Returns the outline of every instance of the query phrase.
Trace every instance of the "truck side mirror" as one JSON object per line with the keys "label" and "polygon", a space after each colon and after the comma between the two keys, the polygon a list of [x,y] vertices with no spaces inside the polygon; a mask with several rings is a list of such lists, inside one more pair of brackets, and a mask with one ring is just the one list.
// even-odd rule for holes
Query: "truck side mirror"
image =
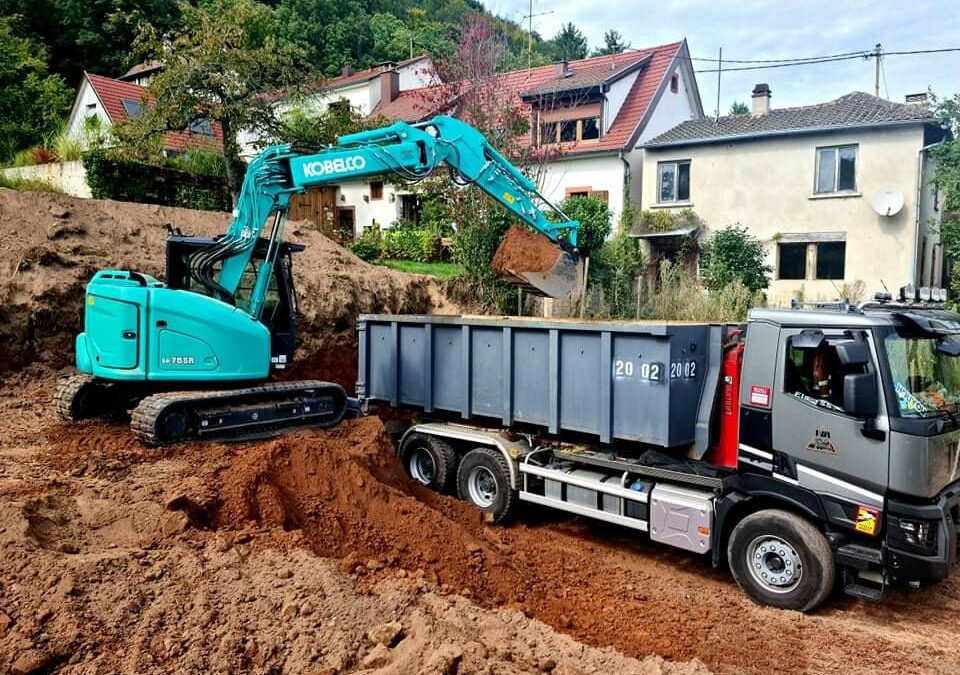
{"label": "truck side mirror", "polygon": [[960,336],[952,335],[938,342],[937,349],[938,352],[947,356],[954,357],[960,356]]}
{"label": "truck side mirror", "polygon": [[870,351],[866,342],[850,340],[836,343],[835,347],[836,353],[841,364],[846,366],[853,365],[866,365],[870,363]]}
{"label": "truck side mirror", "polygon": [[846,374],[843,381],[843,408],[845,413],[858,418],[869,419],[876,417],[879,411],[879,405],[877,396],[877,378],[875,373]]}

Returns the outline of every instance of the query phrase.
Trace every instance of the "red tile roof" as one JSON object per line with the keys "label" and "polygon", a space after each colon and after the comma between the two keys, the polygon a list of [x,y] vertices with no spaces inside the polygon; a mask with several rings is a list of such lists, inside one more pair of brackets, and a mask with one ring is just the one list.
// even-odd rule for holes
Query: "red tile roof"
{"label": "red tile roof", "polygon": [[[560,77],[557,64],[503,73],[497,77],[496,88],[510,97],[515,105],[522,110],[529,111],[531,106],[523,99],[540,95],[596,86],[603,82],[618,79],[638,68],[639,72],[631,90],[610,127],[599,141],[582,143],[564,149],[564,153],[594,152],[600,150],[626,149],[633,139],[672,62],[683,46],[682,41],[645,49],[573,61],[567,65],[573,76]],[[371,112],[371,116],[382,115],[389,119],[415,122],[445,111],[454,105],[457,86],[446,84],[402,91],[394,101],[387,103],[382,102]]]}
{"label": "red tile roof", "polygon": [[[133,83],[85,72],[85,77],[95,92],[110,120],[115,123],[128,119],[128,115],[122,101],[126,100],[141,104],[146,100],[148,104],[153,101],[144,87]],[[223,138],[221,126],[215,122],[211,125],[215,136],[211,137],[184,130],[166,132],[164,148],[172,150],[182,150],[189,147],[208,147],[215,148],[222,147]]]}
{"label": "red tile roof", "polygon": [[322,88],[326,90],[368,80],[391,68],[401,68],[419,61],[429,59],[428,55],[424,54],[413,58],[400,61],[395,64],[383,64],[355,72],[349,75],[343,75],[327,79],[322,82]]}

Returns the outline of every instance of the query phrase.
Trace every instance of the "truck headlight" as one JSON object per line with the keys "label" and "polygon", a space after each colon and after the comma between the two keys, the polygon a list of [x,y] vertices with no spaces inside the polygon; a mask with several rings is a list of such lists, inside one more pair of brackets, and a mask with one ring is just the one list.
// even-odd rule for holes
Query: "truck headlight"
{"label": "truck headlight", "polygon": [[904,518],[898,518],[897,523],[902,540],[911,546],[926,551],[930,551],[936,548],[937,540],[937,522],[925,520],[916,520]]}

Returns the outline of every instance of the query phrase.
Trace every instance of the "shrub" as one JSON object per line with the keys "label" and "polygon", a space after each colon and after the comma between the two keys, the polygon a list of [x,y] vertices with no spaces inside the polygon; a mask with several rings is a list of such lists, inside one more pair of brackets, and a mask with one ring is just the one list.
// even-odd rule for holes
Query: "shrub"
{"label": "shrub", "polygon": [[701,247],[701,264],[706,287],[712,290],[721,290],[735,281],[739,281],[752,292],[768,289],[773,268],[764,262],[763,244],[759,239],[747,232],[746,228],[737,224],[715,232]]}
{"label": "shrub", "polygon": [[32,166],[36,164],[34,157],[34,148],[19,151],[14,154],[11,162],[11,166],[16,167]]}
{"label": "shrub", "polygon": [[142,203],[150,203],[206,210],[229,210],[231,205],[230,196],[223,180],[217,177],[196,175],[160,166],[113,157],[105,151],[98,150],[85,153],[83,161],[92,196],[99,199],[112,199]]}
{"label": "shrub", "polygon": [[660,266],[660,289],[650,297],[644,308],[644,314],[649,318],[669,320],[711,322],[738,322],[744,320],[749,309],[762,303],[762,293],[750,291],[738,278],[721,289],[710,292],[700,287],[683,266],[664,261]]}
{"label": "shrub", "polygon": [[638,279],[645,271],[645,261],[635,239],[629,236],[629,219],[625,219],[615,236],[604,243],[598,254],[591,259],[591,283],[599,283],[602,290],[603,304],[601,314],[608,317],[625,318],[635,318],[637,314]]}
{"label": "shrub", "polygon": [[226,165],[222,154],[194,148],[192,148],[171,160],[171,166],[185,172],[207,176],[226,177]]}
{"label": "shrub", "polygon": [[611,215],[607,204],[597,197],[589,196],[579,196],[565,199],[559,206],[569,218],[580,222],[580,228],[578,234],[578,248],[583,256],[591,256],[600,250],[611,231]]}
{"label": "shrub", "polygon": [[54,152],[58,160],[63,162],[72,161],[76,161],[82,159],[83,151],[82,143],[78,140],[70,136],[64,131],[60,131],[57,135],[53,137],[51,144]]}
{"label": "shrub", "polygon": [[37,147],[32,150],[33,158],[33,164],[37,165],[42,164],[56,162],[58,158],[54,150],[44,147]]}
{"label": "shrub", "polygon": [[380,233],[374,226],[365,230],[359,239],[347,244],[347,248],[353,253],[363,260],[369,262],[373,262],[381,258],[382,254]]}

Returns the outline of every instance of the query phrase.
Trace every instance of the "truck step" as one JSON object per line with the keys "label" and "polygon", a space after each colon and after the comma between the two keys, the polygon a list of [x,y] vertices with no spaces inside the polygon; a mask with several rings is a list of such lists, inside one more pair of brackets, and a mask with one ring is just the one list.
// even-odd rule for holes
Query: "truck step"
{"label": "truck step", "polygon": [[844,591],[847,595],[872,602],[880,602],[883,598],[883,588],[879,587],[871,586],[854,582],[850,584],[845,585]]}
{"label": "truck step", "polygon": [[849,569],[844,569],[843,573],[844,591],[847,595],[872,602],[879,602],[883,599],[884,589],[882,585],[875,585],[862,583],[857,578],[854,572]]}
{"label": "truck step", "polygon": [[866,570],[876,566],[882,565],[883,559],[881,550],[872,548],[858,544],[846,544],[838,548],[836,552],[837,561],[841,564],[847,566],[860,570]]}

